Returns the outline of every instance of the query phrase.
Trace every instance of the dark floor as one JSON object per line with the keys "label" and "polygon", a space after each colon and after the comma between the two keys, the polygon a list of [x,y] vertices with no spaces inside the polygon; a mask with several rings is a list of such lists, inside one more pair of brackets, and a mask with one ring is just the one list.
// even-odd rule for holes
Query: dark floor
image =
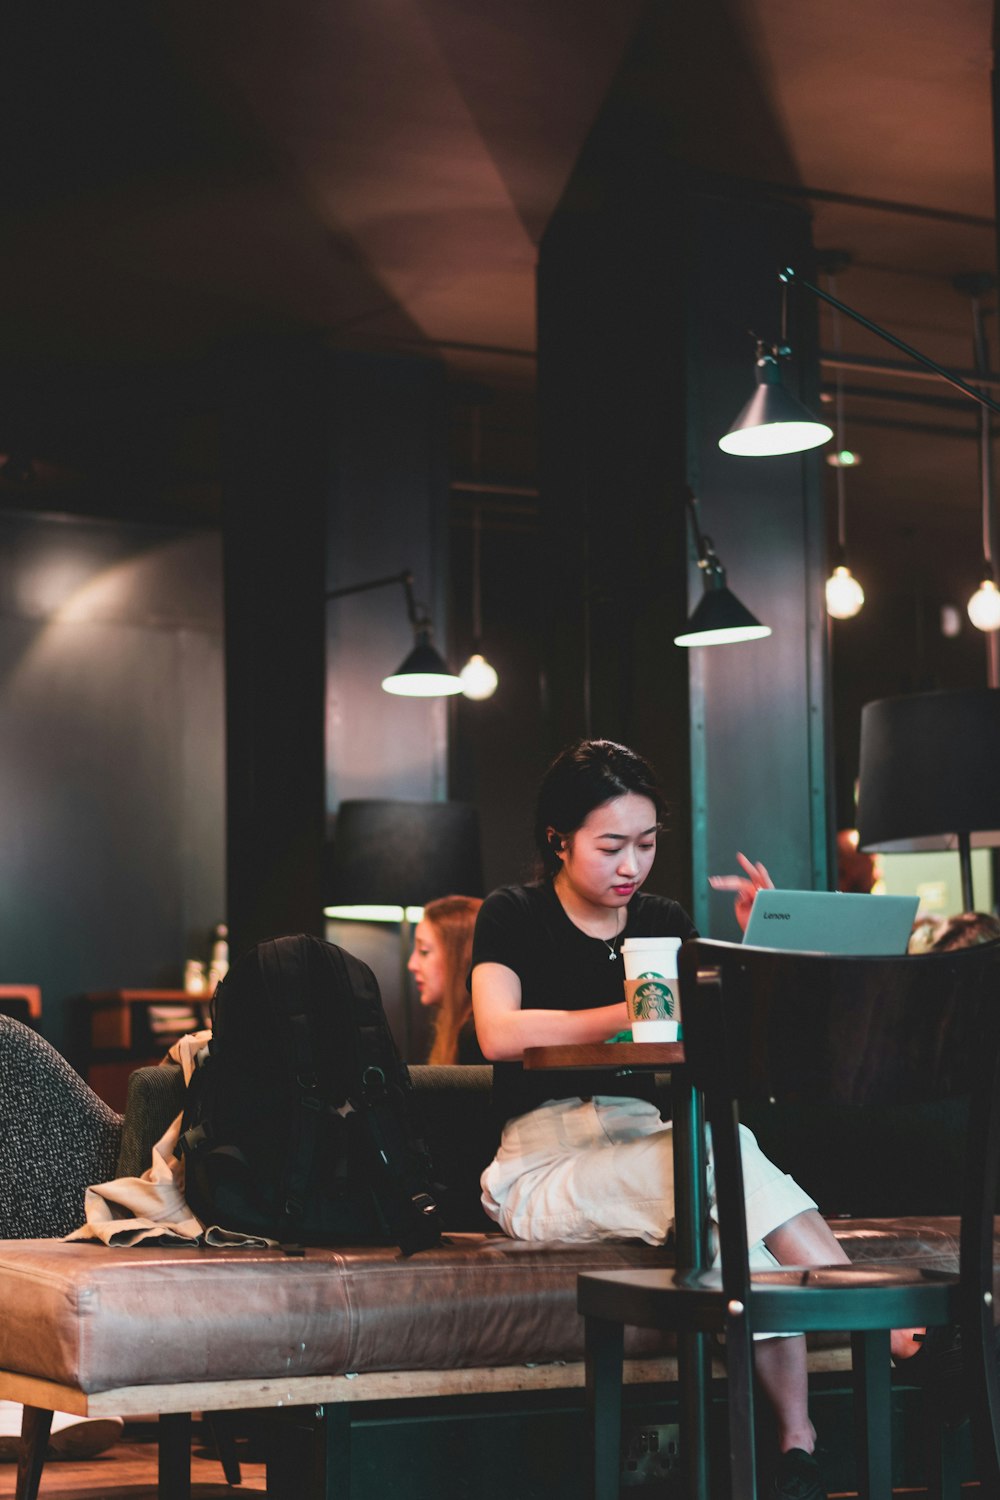
{"label": "dark floor", "polygon": [[[155,1424],[127,1424],[122,1442],[91,1461],[71,1462],[53,1461],[45,1466],[39,1500],[156,1500],[157,1453]],[[267,1491],[264,1464],[247,1460],[245,1448],[240,1447],[242,1482],[238,1490],[227,1486],[219,1463],[205,1440],[196,1432],[192,1453],[192,1500],[233,1500],[241,1494],[262,1494]],[[624,1486],[622,1493],[626,1500],[672,1500],[677,1491],[672,1486],[650,1485]],[[16,1483],[16,1464],[0,1464],[0,1500],[13,1500]],[[922,1488],[896,1488],[892,1494],[900,1500],[926,1500],[927,1491]],[[831,1492],[830,1500],[857,1500],[853,1491]],[[971,1498],[979,1493],[978,1485],[966,1485],[961,1492]],[[403,1500],[403,1492],[397,1491],[396,1500]]]}

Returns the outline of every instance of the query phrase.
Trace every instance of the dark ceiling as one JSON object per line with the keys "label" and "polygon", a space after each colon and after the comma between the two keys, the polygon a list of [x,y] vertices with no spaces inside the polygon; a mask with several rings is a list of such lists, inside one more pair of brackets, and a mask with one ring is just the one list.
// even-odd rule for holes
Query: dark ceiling
{"label": "dark ceiling", "polygon": [[[537,246],[590,129],[609,108],[641,110],[673,159],[737,179],[775,183],[811,207],[817,246],[847,252],[835,282],[842,297],[943,363],[966,370],[973,364],[971,298],[953,285],[956,274],[996,271],[990,83],[992,8],[985,0],[843,0],[836,8],[798,0],[501,0],[109,0],[36,0],[5,14],[0,215],[0,451],[11,455],[2,504],[212,519],[217,508],[214,407],[221,360],[248,335],[303,329],[342,347],[440,351],[454,383],[456,412],[468,411],[471,391],[492,393],[482,456],[486,472],[511,486],[534,484],[534,274]],[[892,351],[851,324],[823,317],[824,384],[832,397],[840,342],[846,438],[865,458],[847,486],[849,532],[859,572],[907,549],[956,574],[941,587],[959,594],[977,570],[979,483],[975,408],[935,382],[883,369]],[[468,461],[467,432],[457,417],[456,468]],[[997,343],[992,289],[984,297],[989,335]]]}

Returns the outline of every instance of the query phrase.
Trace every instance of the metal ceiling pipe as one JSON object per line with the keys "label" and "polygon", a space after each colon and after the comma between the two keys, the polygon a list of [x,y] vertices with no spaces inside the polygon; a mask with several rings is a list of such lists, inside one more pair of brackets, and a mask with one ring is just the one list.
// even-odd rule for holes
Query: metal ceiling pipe
{"label": "metal ceiling pipe", "polygon": [[[853,370],[888,377],[936,381],[940,378],[932,372],[910,363],[893,361],[858,355],[821,351],[820,356],[821,366],[831,369]],[[954,372],[969,382],[975,382],[983,386],[1000,386],[1000,372],[991,372],[987,366],[984,370],[973,369],[965,370],[959,369]]]}

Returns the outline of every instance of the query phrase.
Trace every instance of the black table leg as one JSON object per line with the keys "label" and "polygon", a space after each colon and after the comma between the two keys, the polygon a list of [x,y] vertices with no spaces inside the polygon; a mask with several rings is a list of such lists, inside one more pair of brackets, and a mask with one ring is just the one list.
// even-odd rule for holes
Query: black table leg
{"label": "black table leg", "polygon": [[[707,1244],[708,1209],[705,1181],[705,1129],[703,1099],[688,1078],[686,1068],[674,1069],[672,1078],[675,1196],[675,1240],[677,1269],[701,1269],[708,1261]],[[678,1341],[680,1414],[680,1451],[687,1500],[710,1500],[708,1464],[708,1401],[711,1370],[707,1335],[696,1333],[681,1336]]]}
{"label": "black table leg", "polygon": [[890,1335],[886,1329],[852,1333],[852,1358],[854,1381],[855,1424],[857,1440],[858,1491],[870,1500],[892,1500],[891,1458],[891,1378]]}

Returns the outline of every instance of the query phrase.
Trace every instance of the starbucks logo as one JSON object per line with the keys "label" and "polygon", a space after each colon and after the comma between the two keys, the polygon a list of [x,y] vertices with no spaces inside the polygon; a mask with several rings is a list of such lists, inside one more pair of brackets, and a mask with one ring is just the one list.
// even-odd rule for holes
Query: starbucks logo
{"label": "starbucks logo", "polygon": [[674,1011],[674,998],[670,987],[659,974],[648,972],[639,976],[639,983],[633,999],[634,1020],[655,1020],[672,1018]]}

